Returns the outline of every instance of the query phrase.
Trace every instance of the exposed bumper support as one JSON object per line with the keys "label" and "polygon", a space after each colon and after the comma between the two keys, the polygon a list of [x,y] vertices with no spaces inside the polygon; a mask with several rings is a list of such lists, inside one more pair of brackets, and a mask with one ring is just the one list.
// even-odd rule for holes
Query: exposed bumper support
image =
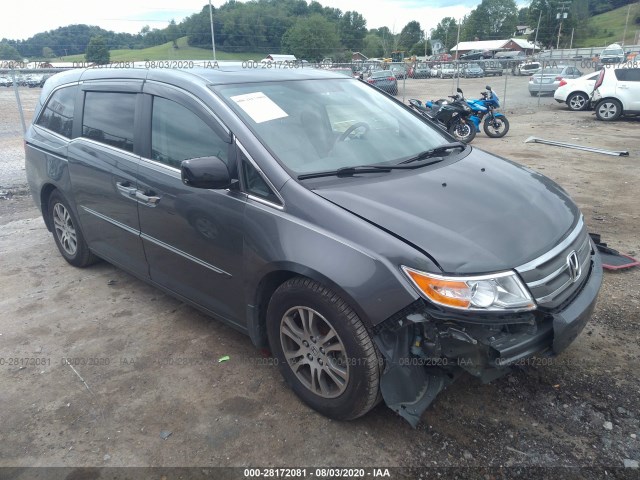
{"label": "exposed bumper support", "polygon": [[522,359],[537,355],[555,355],[564,350],[580,333],[593,313],[602,279],[602,268],[598,253],[592,256],[590,277],[581,290],[566,308],[556,313],[538,313],[536,321],[525,319],[519,323],[504,322],[484,323],[471,322],[467,319],[438,318],[427,311],[426,306],[423,312],[407,314],[396,318],[374,336],[376,344],[385,359],[385,368],[380,381],[381,393],[386,404],[416,428],[422,414],[441,391],[464,371],[476,376],[483,382],[489,382],[509,372],[510,366]]}

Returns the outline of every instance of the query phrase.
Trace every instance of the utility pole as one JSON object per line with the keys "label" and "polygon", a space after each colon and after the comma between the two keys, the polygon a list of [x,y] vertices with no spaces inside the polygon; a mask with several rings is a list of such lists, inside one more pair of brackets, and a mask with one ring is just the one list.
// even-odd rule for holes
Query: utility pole
{"label": "utility pole", "polygon": [[217,61],[216,56],[215,41],[214,34],[214,30],[213,17],[211,0],[209,0],[209,6],[210,20],[211,32],[212,44],[213,56],[214,62]]}
{"label": "utility pole", "polygon": [[624,32],[623,36],[622,45],[624,47],[626,39],[627,30],[629,18],[630,11],[632,4],[629,4],[626,19]]}
{"label": "utility pole", "polygon": [[534,41],[534,56],[535,54],[535,50],[537,43],[538,33],[540,28],[540,24],[542,12],[542,9],[540,12],[536,30]]}
{"label": "utility pole", "polygon": [[426,61],[427,51],[427,42],[426,29],[423,33],[424,45],[425,43],[424,54],[425,59]]}
{"label": "utility pole", "polygon": [[561,32],[563,19],[566,19],[568,16],[568,12],[565,12],[565,9],[568,10],[571,3],[571,1],[559,1],[558,4],[560,9],[555,18],[560,20],[556,49],[559,49],[559,44],[561,36]]}
{"label": "utility pole", "polygon": [[456,48],[456,53],[455,60],[458,60],[459,50],[459,42],[460,34],[461,20],[459,20],[458,23],[457,39]]}
{"label": "utility pole", "polygon": [[571,35],[570,45],[570,49],[572,48],[572,44],[574,35],[574,28],[572,28]]}

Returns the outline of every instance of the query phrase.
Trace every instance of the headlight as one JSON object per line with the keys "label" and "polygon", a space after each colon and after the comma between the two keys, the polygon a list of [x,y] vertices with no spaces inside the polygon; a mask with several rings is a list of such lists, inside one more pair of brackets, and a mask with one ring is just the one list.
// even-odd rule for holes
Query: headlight
{"label": "headlight", "polygon": [[431,301],[437,304],[458,309],[477,311],[519,311],[535,309],[536,305],[530,294],[517,275],[513,272],[504,272],[490,275],[459,277],[450,277],[422,272],[402,265],[402,269],[421,293]]}

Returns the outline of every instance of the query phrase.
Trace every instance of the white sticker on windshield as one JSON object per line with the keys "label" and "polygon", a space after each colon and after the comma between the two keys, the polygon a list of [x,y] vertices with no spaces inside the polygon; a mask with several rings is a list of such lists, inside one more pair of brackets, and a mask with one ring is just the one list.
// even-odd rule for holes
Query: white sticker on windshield
{"label": "white sticker on windshield", "polygon": [[239,107],[243,109],[256,123],[261,123],[272,120],[287,117],[287,113],[282,109],[262,92],[256,92],[252,93],[240,95],[231,97],[232,100],[237,103]]}

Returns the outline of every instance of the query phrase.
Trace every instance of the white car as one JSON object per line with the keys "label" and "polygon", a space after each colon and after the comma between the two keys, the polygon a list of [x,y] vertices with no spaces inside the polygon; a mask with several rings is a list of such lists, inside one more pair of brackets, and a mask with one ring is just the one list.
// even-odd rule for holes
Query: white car
{"label": "white car", "polygon": [[523,76],[532,75],[538,73],[542,70],[542,64],[539,62],[528,61],[530,62],[524,62],[512,68],[512,75]]}
{"label": "white car", "polygon": [[592,72],[575,79],[562,80],[559,85],[554,94],[554,99],[560,103],[566,103],[570,110],[578,111],[587,109],[589,106],[590,98],[594,88],[595,83],[600,73],[598,72]]}
{"label": "white car", "polygon": [[629,63],[609,66],[602,69],[596,82],[591,102],[594,107],[596,116],[599,120],[610,121],[616,120],[622,115],[640,115],[640,68],[634,61]]}
{"label": "white car", "polygon": [[456,65],[449,63],[445,64],[442,64],[439,69],[438,72],[438,76],[441,78],[454,78],[459,75],[458,74],[458,70],[456,66]]}

